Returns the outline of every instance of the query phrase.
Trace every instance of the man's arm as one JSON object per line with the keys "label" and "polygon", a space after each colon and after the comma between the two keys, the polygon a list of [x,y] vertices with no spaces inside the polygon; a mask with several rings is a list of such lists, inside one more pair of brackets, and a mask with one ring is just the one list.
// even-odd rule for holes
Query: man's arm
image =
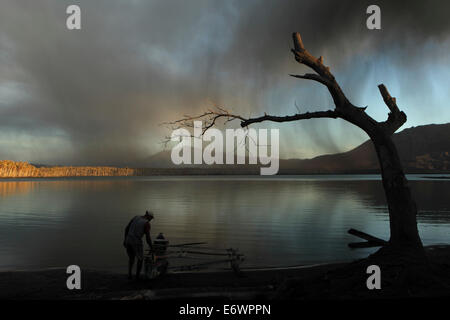
{"label": "man's arm", "polygon": [[150,235],[150,228],[151,230],[150,224],[148,221],[147,224],[145,226],[145,231],[146,241],[149,246],[153,252],[153,246]]}

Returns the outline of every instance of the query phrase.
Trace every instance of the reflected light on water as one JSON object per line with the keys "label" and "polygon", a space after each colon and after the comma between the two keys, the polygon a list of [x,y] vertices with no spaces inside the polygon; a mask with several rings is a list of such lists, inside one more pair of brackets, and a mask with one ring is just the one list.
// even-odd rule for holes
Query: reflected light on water
{"label": "reflected light on water", "polygon": [[[385,239],[389,238],[387,209],[380,180],[375,179],[332,179],[320,176],[315,178],[283,177],[275,179],[260,179],[253,177],[198,177],[117,178],[51,179],[11,181],[0,180],[0,269],[28,269],[77,264],[83,267],[123,271],[126,265],[126,255],[122,247],[123,230],[130,218],[149,209],[155,212],[156,217],[152,224],[152,236],[162,231],[171,243],[206,241],[213,247],[236,247],[247,256],[246,266],[280,266],[349,260],[365,256],[376,249],[349,250],[347,243],[360,240],[345,233],[350,228],[356,228]],[[419,227],[424,244],[450,242],[450,199],[445,194],[450,182],[416,179],[410,182],[419,208]]]}

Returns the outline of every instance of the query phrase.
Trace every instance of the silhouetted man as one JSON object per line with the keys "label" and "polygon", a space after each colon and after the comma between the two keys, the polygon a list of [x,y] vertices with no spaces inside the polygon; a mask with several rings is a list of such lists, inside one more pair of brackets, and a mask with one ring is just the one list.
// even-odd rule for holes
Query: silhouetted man
{"label": "silhouetted man", "polygon": [[134,263],[135,258],[137,258],[136,278],[138,281],[141,272],[143,261],[143,243],[142,238],[145,234],[147,243],[153,252],[153,247],[152,242],[150,236],[150,222],[154,217],[153,213],[146,211],[145,216],[135,216],[129,223],[125,229],[125,234],[124,245],[127,251],[129,257],[128,270],[128,278],[131,279],[132,277],[132,271]]}

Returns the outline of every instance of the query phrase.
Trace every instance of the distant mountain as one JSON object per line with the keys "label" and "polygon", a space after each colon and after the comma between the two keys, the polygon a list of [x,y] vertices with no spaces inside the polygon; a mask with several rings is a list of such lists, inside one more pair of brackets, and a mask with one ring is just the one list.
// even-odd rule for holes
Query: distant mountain
{"label": "distant mountain", "polygon": [[144,167],[155,168],[168,168],[177,167],[171,160],[171,150],[164,150],[162,151],[157,153],[140,162],[140,166]]}
{"label": "distant mountain", "polygon": [[[413,173],[437,173],[450,172],[450,123],[437,125],[433,124],[409,128],[395,134],[393,138],[406,172]],[[347,152],[320,156],[310,159],[281,159],[279,174],[316,174],[339,173],[374,173],[379,172],[379,166],[377,158],[372,142],[369,140]],[[185,174],[190,172],[204,174],[219,172],[223,174],[245,173],[252,174],[259,172],[255,165],[185,165],[181,167],[173,164],[170,158],[171,151],[167,150],[158,153],[141,162],[141,167],[154,168],[160,168],[180,170]],[[168,174],[172,170],[164,170]]]}
{"label": "distant mountain", "polygon": [[[138,163],[139,165],[132,167],[157,168],[213,168],[211,167],[218,168],[222,168],[233,167],[229,165],[216,165],[196,164],[184,164],[176,165],[172,162],[171,157],[171,149],[167,150],[163,150],[153,155]],[[247,167],[249,162],[248,157],[243,160],[247,165],[243,166],[244,165],[239,165],[239,167]],[[224,163],[226,162],[226,153],[220,153]],[[193,163],[194,147],[191,150],[191,162]],[[237,155],[235,154],[234,158],[234,162],[237,163]],[[242,157],[239,158],[242,159]]]}
{"label": "distant mountain", "polygon": [[[438,125],[433,124],[409,128],[395,134],[393,138],[398,150],[405,172],[413,173],[416,172],[450,172],[450,123],[446,124]],[[362,173],[379,172],[379,166],[373,143],[369,140],[348,152],[329,155],[318,156],[312,159],[304,160],[293,159],[289,160],[282,160],[280,163],[280,173]]]}

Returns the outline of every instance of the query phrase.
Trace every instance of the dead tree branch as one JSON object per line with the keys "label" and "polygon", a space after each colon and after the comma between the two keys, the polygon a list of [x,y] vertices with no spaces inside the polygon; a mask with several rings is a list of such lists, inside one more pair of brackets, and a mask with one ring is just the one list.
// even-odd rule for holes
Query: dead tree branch
{"label": "dead tree branch", "polygon": [[192,127],[192,121],[199,120],[204,120],[205,122],[202,127],[202,134],[207,130],[215,125],[218,119],[223,118],[225,119],[225,123],[235,120],[241,120],[240,127],[246,127],[254,123],[259,123],[264,121],[281,122],[287,122],[307,119],[320,118],[338,118],[338,112],[332,110],[312,112],[300,113],[292,115],[281,116],[265,115],[260,117],[252,118],[247,118],[231,113],[225,109],[220,107],[216,107],[217,110],[210,109],[202,114],[195,116],[187,116],[184,118],[171,122],[163,123],[167,125],[175,125],[174,129],[181,127]]}
{"label": "dead tree branch", "polygon": [[396,98],[392,97],[391,96],[384,84],[380,84],[378,87],[381,94],[385,103],[391,112],[388,115],[388,119],[383,123],[382,123],[385,129],[388,134],[392,134],[398,129],[405,123],[407,119],[406,114],[402,111],[400,111],[398,107],[396,102]]}
{"label": "dead tree branch", "polygon": [[254,123],[259,123],[264,121],[281,122],[287,122],[301,120],[317,118],[337,118],[339,114],[335,111],[329,110],[327,111],[309,112],[303,113],[299,113],[294,115],[288,116],[278,116],[266,115],[256,118],[251,118],[241,122],[241,126],[244,127]]}

